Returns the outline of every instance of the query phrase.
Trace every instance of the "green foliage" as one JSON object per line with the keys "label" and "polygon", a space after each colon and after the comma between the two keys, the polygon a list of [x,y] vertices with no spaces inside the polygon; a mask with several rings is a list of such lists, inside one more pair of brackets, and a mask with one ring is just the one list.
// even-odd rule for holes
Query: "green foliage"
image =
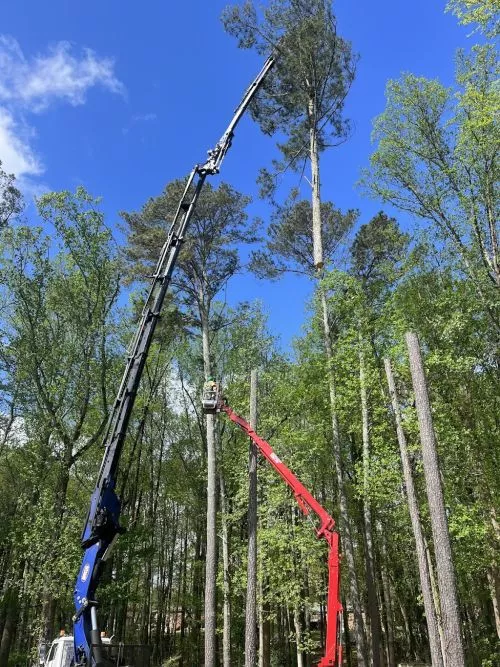
{"label": "green foliage", "polygon": [[498,298],[496,293],[500,284],[498,234],[497,226],[498,192],[493,185],[498,179],[498,163],[496,153],[498,142],[498,124],[495,120],[499,106],[497,79],[498,71],[493,49],[488,46],[477,46],[469,57],[460,54],[457,80],[459,87],[455,95],[438,82],[406,74],[400,80],[388,82],[386,110],[375,120],[373,137],[378,146],[371,158],[371,168],[364,172],[362,183],[368,192],[398,207],[432,223],[438,239],[446,241],[457,265],[472,281],[496,328],[498,328]]}
{"label": "green foliage", "polygon": [[395,219],[389,217],[381,211],[367,223],[361,226],[356,235],[351,248],[352,264],[352,272],[361,280],[364,291],[373,299],[387,291],[402,273],[402,265],[408,252],[409,235],[401,232]]}
{"label": "green foliage", "polygon": [[[290,167],[299,170],[309,155],[310,132],[314,131],[318,145],[321,149],[344,140],[349,133],[349,123],[343,117],[344,102],[354,78],[357,60],[349,43],[339,35],[330,3],[324,0],[314,0],[306,3],[287,0],[275,0],[262,9],[250,0],[245,0],[242,4],[230,6],[224,11],[222,18],[225,29],[238,39],[239,48],[256,48],[259,53],[266,54],[275,49],[278,56],[275,65],[251,109],[253,115],[265,133],[285,132],[287,140],[277,145],[283,158],[273,164],[273,171],[279,172]],[[264,193],[271,194],[275,186],[264,171],[261,177]]]}
{"label": "green foliage", "polygon": [[[276,278],[288,271],[305,274],[312,277],[315,273],[311,232],[312,226],[312,207],[308,201],[303,200],[285,207],[279,207],[273,213],[273,217],[268,229],[268,237],[266,241],[266,250],[252,251],[251,268],[260,278]],[[336,253],[355,222],[358,215],[357,211],[349,210],[344,213],[334,207],[331,202],[323,202],[321,206],[321,216],[323,247],[323,251],[326,261],[332,261]]]}
{"label": "green foliage", "polygon": [[2,400],[9,408],[11,418],[4,433],[2,457],[7,467],[2,489],[12,494],[8,502],[15,518],[7,523],[5,536],[10,548],[4,555],[11,572],[21,572],[22,587],[17,592],[18,604],[40,610],[37,614],[25,614],[24,621],[33,639],[53,630],[54,608],[70,608],[73,581],[80,557],[78,537],[83,517],[81,498],[73,487],[72,468],[97,442],[107,421],[109,382],[114,372],[116,347],[114,326],[115,306],[119,290],[120,268],[116,250],[97,206],[98,202],[80,187],[74,195],[68,192],[45,194],[37,203],[39,215],[53,234],[46,234],[41,227],[9,226],[2,232],[0,250],[1,255],[0,286],[3,303],[1,326],[3,344],[0,355],[2,367]]}
{"label": "green foliage", "polygon": [[[206,355],[199,331],[208,332],[211,359],[231,405],[244,416],[248,413],[250,371],[259,368],[259,432],[336,520],[340,512],[335,463],[341,462],[362,602],[367,598],[364,508],[369,505],[372,517],[377,592],[384,626],[392,618],[397,661],[426,659],[427,642],[418,570],[382,360],[388,354],[394,367],[424,533],[432,555],[433,546],[404,334],[409,329],[418,332],[424,352],[468,653],[478,664],[494,665],[496,645],[491,582],[498,573],[499,441],[498,319],[496,222],[497,202],[498,89],[495,52],[487,45],[459,55],[456,90],[410,74],[388,84],[387,108],[375,123],[376,150],[363,182],[370,192],[432,223],[427,236],[410,237],[383,211],[358,229],[348,253],[348,271],[330,270],[358,216],[321,202],[321,223],[326,266],[310,304],[310,317],[290,356],[280,352],[259,303],[228,305],[218,298],[231,277],[241,268],[238,246],[258,240],[256,226],[246,218],[249,199],[226,184],[205,189],[180,256],[172,294],[152,346],[125,442],[118,483],[127,533],[119,539],[100,588],[100,618],[109,632],[124,640],[152,644],[154,664],[202,664],[207,462],[205,421],[198,404]],[[123,351],[138,314],[140,298],[132,293],[130,309],[118,309],[121,261],[96,199],[83,190],[46,194],[36,202],[43,228],[19,224],[21,201],[12,178],[0,173],[0,221],[7,219],[0,236],[0,535],[0,629],[11,620],[16,628],[10,664],[25,662],[38,637],[71,625],[73,584],[80,559],[79,535],[101,458],[97,448],[123,363]],[[301,164],[313,129],[321,149],[346,137],[343,102],[353,78],[355,61],[349,45],[338,36],[328,3],[275,0],[260,14],[251,2],[226,10],[225,23],[242,44],[267,53],[272,41],[282,56],[253,111],[265,131],[287,134],[278,169]],[[259,602],[272,625],[272,664],[293,664],[297,648],[310,656],[318,651],[318,633],[306,624],[325,601],[325,547],[277,474],[260,459],[258,501]],[[247,557],[248,439],[221,415],[217,421],[217,454],[228,506],[218,514],[218,532],[228,529],[232,662],[240,665],[244,642]],[[274,278],[288,270],[314,276],[311,234],[313,208],[294,191],[283,206],[274,206],[265,250],[253,254],[252,266],[261,277]],[[153,269],[185,182],[175,180],[138,212],[123,214],[128,230],[128,280],[141,282]],[[339,460],[332,450],[331,374],[335,381],[334,411],[339,423]],[[325,361],[322,297],[326,299],[333,354]],[[477,18],[487,3],[452,3],[452,8]],[[362,384],[367,398],[369,447],[363,449]],[[219,631],[222,627],[223,565],[219,557]],[[274,174],[262,174],[261,185],[272,194]],[[496,31],[493,14],[484,14],[486,27]],[[342,592],[349,591],[347,569],[343,565]],[[294,620],[302,621],[302,633],[295,633]]]}
{"label": "green foliage", "polygon": [[468,25],[476,23],[481,30],[489,37],[494,37],[498,35],[500,31],[500,19],[499,21],[500,8],[497,0],[449,0],[446,10],[454,12],[461,24]]}
{"label": "green foliage", "polygon": [[[181,302],[193,316],[193,304],[199,312],[200,306],[208,310],[212,301],[223,288],[228,279],[240,268],[236,244],[256,242],[257,221],[249,223],[245,209],[250,199],[223,183],[216,189],[206,183],[190,222],[190,227],[178,263],[173,285],[181,297]],[[161,195],[148,201],[139,213],[121,213],[128,227],[128,239],[127,254],[130,261],[130,275],[135,278],[150,275],[156,264],[159,252],[165,240],[170,224],[185,186],[184,181],[176,180],[167,185]]]}
{"label": "green foliage", "polygon": [[[488,319],[471,283],[455,270],[453,259],[422,244],[410,263],[405,260],[408,239],[394,220],[380,214],[358,231],[351,248],[350,270],[326,272],[319,288],[326,294],[332,332],[342,459],[355,543],[355,567],[363,583],[364,563],[362,504],[368,498],[373,513],[376,563],[388,572],[395,601],[393,611],[399,659],[425,653],[426,635],[418,633],[409,647],[404,622],[413,629],[422,627],[423,614],[413,540],[401,479],[398,450],[380,360],[390,352],[397,376],[424,530],[432,550],[408,366],[401,340],[408,327],[418,331],[424,346],[461,601],[466,610],[485,609],[467,641],[485,665],[495,651],[487,576],[496,558],[497,544],[490,513],[498,504],[498,381]],[[152,349],[124,449],[118,488],[124,500],[123,521],[129,532],[120,538],[100,591],[100,614],[106,628],[128,641],[150,641],[160,663],[179,655],[190,664],[198,664],[201,643],[206,471],[204,427],[199,408],[201,348],[195,327],[179,327],[175,308],[170,309]],[[31,637],[38,637],[46,620],[41,611],[48,597],[55,602],[57,622],[70,626],[72,588],[80,557],[78,538],[99,459],[87,439],[100,423],[99,390],[94,387],[77,449],[67,450],[47,408],[37,397],[26,334],[29,312],[5,300],[1,325],[8,342],[2,353],[4,405],[15,400],[9,389],[16,377],[15,414],[22,416],[22,430],[11,429],[1,450],[0,485],[7,509],[0,516],[2,570],[15,585],[3,589],[0,608],[13,610],[15,597]],[[64,433],[71,432],[83,396],[72,374],[87,378],[81,359],[97,326],[114,361],[107,371],[107,386],[116,381],[117,326],[128,334],[135,310],[118,312],[111,305],[105,325],[83,318],[88,298],[102,317],[110,300],[85,291],[84,284],[99,285],[97,272],[117,278],[114,250],[96,214],[96,203],[81,192],[75,202],[67,193],[42,200],[45,219],[60,230],[50,242],[41,230],[22,227],[3,231],[3,286],[14,289],[35,308],[40,326],[35,342],[45,351],[41,363],[48,394],[55,403],[64,397],[69,412],[55,410]],[[212,321],[223,324],[212,329],[212,353],[231,405],[243,415],[248,414],[249,372],[259,366],[259,432],[335,518],[339,516],[331,439],[331,415],[318,300],[313,300],[308,331],[296,342],[292,359],[278,353],[259,304],[240,304],[232,309],[214,299],[211,308]],[[274,659],[296,649],[293,615],[305,618],[319,608],[325,594],[325,548],[276,473],[263,460],[259,464],[259,571],[264,582],[261,597],[275,628],[272,650]],[[247,562],[248,439],[221,417],[219,421],[219,461],[229,503],[224,517],[229,531],[233,656],[243,653]],[[370,423],[368,479],[362,459],[359,350],[364,354]],[[318,635],[304,626],[298,647],[309,653],[318,651]],[[88,378],[93,378],[100,357],[92,347]],[[65,296],[84,308],[73,314],[64,310]],[[184,633],[164,629],[177,614]],[[62,464],[66,452],[79,453],[69,468]],[[218,588],[222,601],[222,565],[219,561]],[[60,489],[68,470],[65,493]],[[348,585],[344,566],[343,589]]]}
{"label": "green foliage", "polygon": [[2,163],[0,159],[0,228],[5,227],[9,222],[14,220],[23,211],[24,205],[22,194],[15,184],[15,176],[12,174],[7,174],[2,168]]}
{"label": "green foliage", "polygon": [[17,394],[30,411],[25,423],[28,433],[40,431],[42,422],[49,431],[53,431],[65,447],[87,447],[86,440],[98,431],[107,410],[106,382],[110,364],[111,313],[119,292],[119,265],[109,232],[104,228],[102,215],[95,208],[96,201],[80,188],[75,195],[65,192],[44,195],[38,202],[39,212],[45,222],[54,224],[55,237],[45,236],[41,228],[18,227],[5,230],[2,239],[2,257],[1,284],[11,299],[4,322],[5,354],[11,358],[15,368],[12,380]]}

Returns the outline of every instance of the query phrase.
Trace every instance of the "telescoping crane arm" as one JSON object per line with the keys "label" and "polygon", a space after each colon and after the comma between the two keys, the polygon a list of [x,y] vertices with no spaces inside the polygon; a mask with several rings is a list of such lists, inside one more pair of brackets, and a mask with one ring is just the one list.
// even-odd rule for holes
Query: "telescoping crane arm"
{"label": "telescoping crane arm", "polygon": [[340,639],[341,634],[342,612],[339,587],[340,578],[339,539],[338,533],[334,529],[335,521],[291,471],[279,458],[267,441],[258,436],[248,422],[234,412],[221,398],[218,403],[218,408],[222,411],[251,438],[262,454],[283,479],[292,491],[302,511],[306,516],[313,512],[321,522],[316,530],[317,537],[325,540],[328,545],[328,576],[327,613],[327,626],[325,654],[317,667],[340,667],[342,663],[342,647]]}
{"label": "telescoping crane arm", "polygon": [[209,153],[206,162],[193,168],[190,174],[156,266],[138,327],[131,344],[123,377],[112,409],[104,438],[104,456],[82,535],[84,554],[74,593],[75,608],[74,629],[75,656],[77,665],[99,666],[105,663],[103,656],[96,607],[95,595],[100,579],[101,570],[117,537],[123,530],[119,524],[121,503],[115,492],[118,465],[135,399],[153,336],[184,236],[204,183],[206,176],[218,174],[222,162],[231,144],[235,129],[274,62],[271,55],[245,93],[221,139]]}

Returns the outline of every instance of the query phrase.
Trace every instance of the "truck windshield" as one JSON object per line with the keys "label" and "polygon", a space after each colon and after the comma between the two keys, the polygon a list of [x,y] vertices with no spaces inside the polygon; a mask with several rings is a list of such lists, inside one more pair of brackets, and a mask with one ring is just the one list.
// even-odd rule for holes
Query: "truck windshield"
{"label": "truck windshield", "polygon": [[54,658],[57,647],[57,643],[53,643],[50,648],[50,650],[46,661],[47,663],[53,660]]}
{"label": "truck windshield", "polygon": [[74,645],[72,641],[65,641],[63,647],[63,651],[62,655],[61,664],[57,667],[70,667],[74,662]]}

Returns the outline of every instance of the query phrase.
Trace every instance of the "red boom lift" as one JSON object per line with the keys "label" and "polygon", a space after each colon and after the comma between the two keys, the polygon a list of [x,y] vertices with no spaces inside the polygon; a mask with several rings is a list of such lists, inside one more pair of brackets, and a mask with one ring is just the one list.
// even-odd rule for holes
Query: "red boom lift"
{"label": "red boom lift", "polygon": [[326,541],[328,545],[328,581],[327,604],[327,622],[326,643],[324,656],[318,664],[318,667],[340,667],[342,663],[342,645],[340,640],[342,627],[342,613],[343,609],[340,600],[340,575],[339,534],[334,530],[335,521],[299,480],[289,468],[281,461],[268,442],[263,439],[255,432],[247,421],[233,411],[222,396],[219,388],[214,381],[205,385],[203,396],[203,404],[204,412],[208,413],[223,412],[250,437],[262,454],[282,478],[292,491],[302,512],[307,516],[313,512],[318,518],[320,523],[316,530],[317,537]]}

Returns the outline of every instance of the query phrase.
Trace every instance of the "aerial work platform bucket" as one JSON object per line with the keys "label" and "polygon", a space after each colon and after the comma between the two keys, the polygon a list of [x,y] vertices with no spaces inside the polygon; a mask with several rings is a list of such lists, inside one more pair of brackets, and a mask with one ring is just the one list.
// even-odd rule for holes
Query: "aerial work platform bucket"
{"label": "aerial work platform bucket", "polygon": [[214,414],[220,411],[219,403],[220,391],[220,387],[218,383],[212,380],[210,380],[206,382],[205,381],[202,398],[202,402],[203,412],[206,414]]}

